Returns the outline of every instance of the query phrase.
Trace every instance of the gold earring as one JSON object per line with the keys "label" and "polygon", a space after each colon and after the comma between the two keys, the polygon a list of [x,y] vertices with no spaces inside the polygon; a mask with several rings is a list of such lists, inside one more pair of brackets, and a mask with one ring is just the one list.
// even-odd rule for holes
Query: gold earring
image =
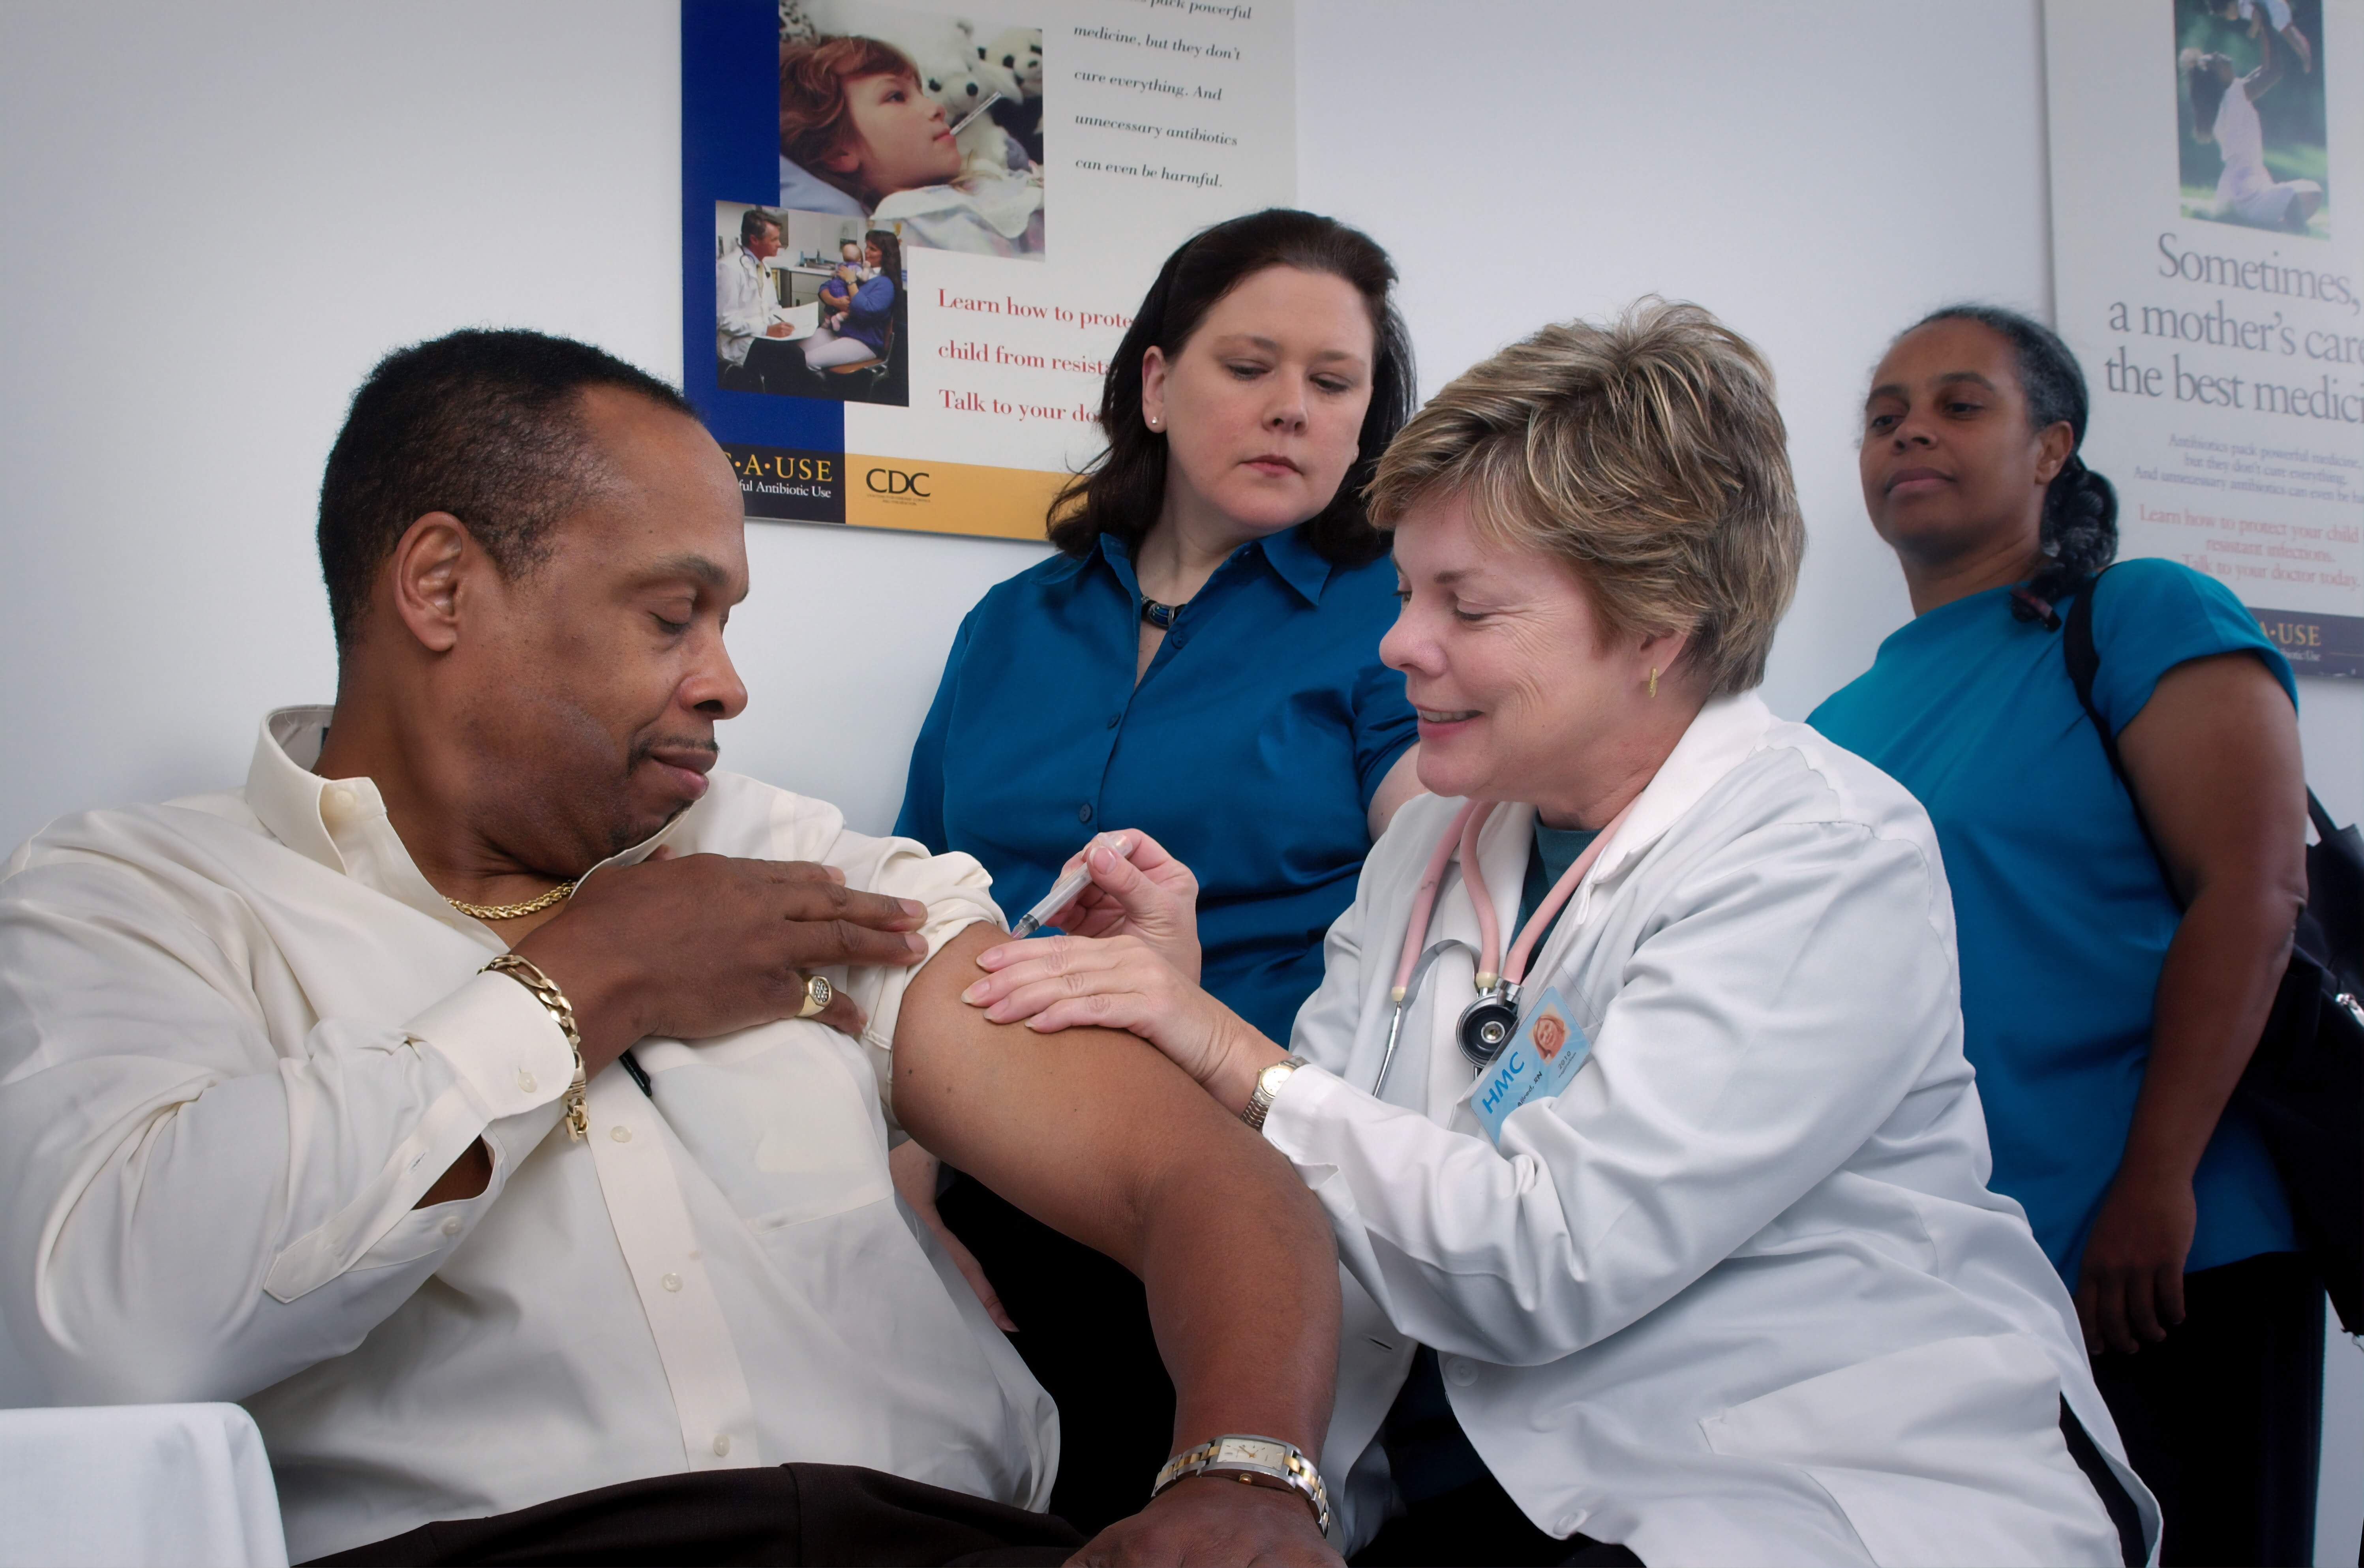
{"label": "gold earring", "polygon": [[1653,699],[1656,695],[1659,670],[1654,666],[1650,668],[1647,690],[1647,695]]}

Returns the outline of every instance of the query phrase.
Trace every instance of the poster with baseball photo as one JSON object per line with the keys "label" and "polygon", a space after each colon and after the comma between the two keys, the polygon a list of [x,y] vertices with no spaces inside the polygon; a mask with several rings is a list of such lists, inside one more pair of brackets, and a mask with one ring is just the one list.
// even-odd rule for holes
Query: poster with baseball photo
{"label": "poster with baseball photo", "polygon": [[1041,539],[1049,499],[1101,446],[1096,412],[1106,363],[1166,252],[1206,224],[1293,198],[1293,28],[1286,0],[995,0],[995,10],[921,0],[683,0],[685,389],[739,469],[749,517]]}
{"label": "poster with baseball photo", "polygon": [[2364,677],[2364,229],[2338,206],[2339,181],[2364,168],[2364,98],[2346,78],[2364,54],[2364,7],[2314,0],[2080,0],[2045,7],[2057,328],[2082,358],[2093,399],[2085,458],[2118,487],[2121,555],[2176,558],[2228,584],[2302,675]]}

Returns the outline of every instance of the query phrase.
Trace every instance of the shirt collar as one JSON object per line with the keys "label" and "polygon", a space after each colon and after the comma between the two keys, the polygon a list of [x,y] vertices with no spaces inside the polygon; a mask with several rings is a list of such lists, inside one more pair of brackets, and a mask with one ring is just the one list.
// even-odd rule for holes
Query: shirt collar
{"label": "shirt collar", "polygon": [[1333,568],[1330,562],[1322,558],[1306,537],[1309,525],[1300,524],[1261,540],[1265,557],[1277,574],[1310,604],[1317,606]]}
{"label": "shirt collar", "polygon": [[[1333,567],[1304,539],[1306,525],[1298,525],[1242,548],[1259,551],[1276,574],[1310,605],[1317,606]],[[1127,591],[1138,598],[1141,593],[1129,546],[1114,534],[1104,531],[1097,539],[1098,550]],[[1089,557],[1071,561],[1064,575],[1081,570]]]}
{"label": "shirt collar", "polygon": [[[374,856],[348,856],[347,848],[358,846],[356,836],[385,817],[384,801],[374,782],[364,777],[330,780],[313,773],[335,712],[331,706],[309,706],[275,709],[263,718],[247,781],[245,801],[265,828],[284,844],[339,874],[362,875]],[[419,892],[432,893],[387,823],[382,827],[390,851],[397,851],[402,865],[380,890],[473,929],[477,923],[449,909],[436,894],[430,906]],[[702,799],[645,840],[600,862],[583,876],[610,865],[638,863],[668,840],[706,804]]]}
{"label": "shirt collar", "polygon": [[323,818],[323,795],[330,782],[309,771],[320,752],[333,711],[329,706],[296,706],[275,710],[263,717],[244,791],[247,804],[264,826],[279,841],[333,871],[343,873],[347,868]]}
{"label": "shirt collar", "polygon": [[1604,882],[1618,875],[1686,815],[1719,782],[1756,749],[1776,718],[1754,692],[1713,697],[1702,708],[1634,805],[1624,824],[1603,851],[1593,880]]}

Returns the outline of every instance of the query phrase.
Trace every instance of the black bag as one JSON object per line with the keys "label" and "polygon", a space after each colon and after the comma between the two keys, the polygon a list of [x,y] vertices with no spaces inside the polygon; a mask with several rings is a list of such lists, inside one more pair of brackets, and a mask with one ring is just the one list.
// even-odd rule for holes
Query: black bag
{"label": "black bag", "polygon": [[[2307,848],[2309,901],[2297,924],[2292,956],[2262,1034],[2233,1097],[2259,1127],[2287,1191],[2303,1247],[2321,1276],[2342,1325],[2350,1334],[2364,1333],[2364,842],[2356,827],[2337,828],[2310,789],[2308,809],[2320,841]],[[2101,662],[2091,631],[2092,604],[2101,578],[2096,575],[2078,596],[2065,623],[2063,650],[2073,684],[2179,910],[2183,906],[2125,775],[2113,732],[2094,704],[2091,687]]]}

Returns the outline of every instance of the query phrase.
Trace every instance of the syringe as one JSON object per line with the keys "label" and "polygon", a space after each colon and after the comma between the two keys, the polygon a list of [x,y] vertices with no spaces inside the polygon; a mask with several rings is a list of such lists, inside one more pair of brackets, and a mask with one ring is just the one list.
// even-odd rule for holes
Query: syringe
{"label": "syringe", "polygon": [[1104,842],[1118,854],[1130,858],[1134,841],[1122,835],[1108,836],[1098,835],[1086,846],[1076,866],[1057,879],[1049,892],[1011,928],[1012,937],[1023,939],[1042,929],[1050,917],[1059,912],[1093,882],[1087,860],[1091,849]]}

